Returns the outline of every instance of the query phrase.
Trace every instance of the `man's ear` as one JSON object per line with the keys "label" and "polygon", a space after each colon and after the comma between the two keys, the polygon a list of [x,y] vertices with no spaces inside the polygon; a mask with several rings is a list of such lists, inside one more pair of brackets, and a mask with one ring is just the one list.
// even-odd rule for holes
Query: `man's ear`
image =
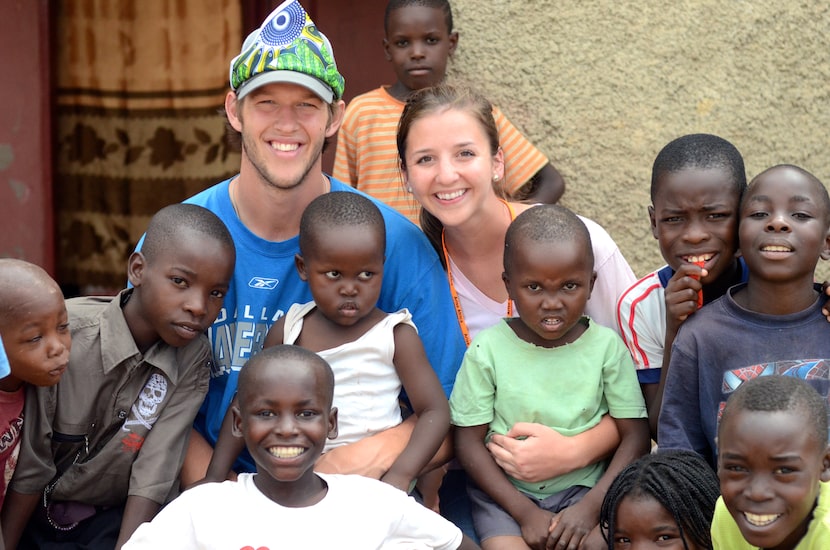
{"label": "man's ear", "polygon": [[128,270],[127,268],[128,280],[133,287],[139,287],[141,284],[143,274],[147,264],[146,259],[140,251],[136,251],[131,254],[128,260]]}
{"label": "man's ear", "polygon": [[333,440],[337,438],[338,434],[338,411],[336,407],[332,407],[329,417],[329,424],[328,439]]}
{"label": "man's ear", "polygon": [[820,476],[821,481],[827,482],[830,481],[830,444],[825,449],[822,458],[822,470]]}
{"label": "man's ear", "polygon": [[654,238],[657,239],[658,237],[655,214],[653,206],[648,206],[648,212],[651,230]]}
{"label": "man's ear", "polygon": [[234,130],[241,133],[242,127],[241,117],[239,113],[240,102],[237,98],[236,92],[230,91],[226,94],[225,103],[225,110],[229,123]]}
{"label": "man's ear", "polygon": [[332,103],[331,110],[331,116],[326,128],[325,137],[330,138],[336,135],[344,119],[345,107],[345,102],[342,100],[336,100]]}
{"label": "man's ear", "polygon": [[308,278],[306,270],[305,262],[303,258],[300,254],[295,254],[295,266],[297,270],[299,276],[302,281],[308,281]]}

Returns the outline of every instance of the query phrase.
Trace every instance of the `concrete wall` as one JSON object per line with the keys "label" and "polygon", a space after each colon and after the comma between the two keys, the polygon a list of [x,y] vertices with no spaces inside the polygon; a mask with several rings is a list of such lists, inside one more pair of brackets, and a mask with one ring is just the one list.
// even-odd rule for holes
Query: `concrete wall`
{"label": "concrete wall", "polygon": [[[451,0],[460,41],[451,70],[450,82],[468,81],[499,106],[518,127],[547,154],[568,182],[563,204],[605,226],[618,243],[637,275],[642,275],[664,263],[649,230],[647,212],[651,164],[662,146],[679,135],[696,132],[714,133],[732,141],[744,155],[749,179],[771,165],[784,162],[800,165],[830,185],[830,4],[823,2],[736,1],[691,0],[638,2],[555,0]],[[828,263],[819,264],[819,277],[827,277]]]}

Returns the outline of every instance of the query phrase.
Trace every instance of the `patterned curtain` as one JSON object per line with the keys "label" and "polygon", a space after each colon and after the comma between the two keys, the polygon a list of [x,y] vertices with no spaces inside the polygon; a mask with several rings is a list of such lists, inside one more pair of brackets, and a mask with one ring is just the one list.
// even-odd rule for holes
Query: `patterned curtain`
{"label": "patterned curtain", "polygon": [[225,117],[220,112],[228,86],[228,61],[240,50],[242,34],[240,2],[229,0],[63,0],[56,3],[55,76],[55,186],[58,277],[60,283],[83,294],[113,292],[126,285],[126,261],[153,214],[162,207],[182,200],[238,171],[239,154],[226,141]]}

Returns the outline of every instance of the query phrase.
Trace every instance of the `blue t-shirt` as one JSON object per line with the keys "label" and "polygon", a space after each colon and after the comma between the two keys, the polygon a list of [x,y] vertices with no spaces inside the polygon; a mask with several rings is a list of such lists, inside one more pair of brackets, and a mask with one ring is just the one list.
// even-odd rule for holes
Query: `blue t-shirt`
{"label": "blue t-shirt", "polygon": [[[230,178],[184,201],[203,206],[216,214],[228,227],[236,247],[236,262],[234,276],[217,319],[208,333],[214,356],[214,363],[208,395],[196,419],[195,427],[211,444],[215,444],[223,418],[236,391],[239,370],[251,356],[260,350],[269,328],[295,303],[305,303],[312,299],[308,286],[297,274],[294,257],[299,251],[299,236],[280,242],[271,242],[257,236],[241,223],[233,209],[229,194]],[[393,312],[406,307],[411,312],[431,364],[448,397],[465,350],[465,346],[453,307],[446,276],[438,256],[418,227],[390,207],[331,177],[331,192],[354,192],[367,197],[378,206],[386,222],[387,239],[382,290],[377,305],[382,311]],[[254,465],[246,451],[237,466],[241,470],[254,471]]]}
{"label": "blue t-shirt", "polygon": [[683,449],[695,451],[706,459],[714,469],[717,465],[716,435],[721,415],[727,399],[743,383],[758,376],[775,375],[791,376],[805,380],[826,398],[830,395],[830,325],[821,311],[825,301],[820,285],[815,285],[815,302],[806,310],[784,315],[763,314],[743,308],[734,299],[734,294],[747,286],[743,283],[732,287],[725,295],[698,311],[682,324],[674,341],[658,426],[659,449]]}

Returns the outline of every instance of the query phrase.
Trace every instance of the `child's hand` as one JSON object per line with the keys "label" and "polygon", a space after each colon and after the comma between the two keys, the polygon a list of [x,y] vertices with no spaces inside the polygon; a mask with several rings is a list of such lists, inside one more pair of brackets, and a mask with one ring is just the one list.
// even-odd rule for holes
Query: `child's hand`
{"label": "child's hand", "polygon": [[577,550],[585,537],[599,524],[596,514],[590,513],[586,510],[587,506],[583,500],[557,513],[550,524],[549,535],[546,548],[560,550]]}
{"label": "child's hand", "polygon": [[560,468],[561,460],[551,460],[551,456],[565,450],[572,443],[572,438],[567,437],[548,427],[540,424],[519,422],[515,424],[506,435],[493,434],[486,446],[497,464],[511,477],[527,482],[539,482],[568,472],[574,469]]}
{"label": "child's hand", "polygon": [[700,279],[708,274],[707,270],[693,264],[683,264],[674,274],[665,288],[665,299],[667,311],[667,323],[672,326],[667,326],[667,331],[672,327],[676,333],[677,327],[698,309],[699,295],[703,286]]}
{"label": "child's hand", "polygon": [[[822,308],[822,312],[826,317],[828,322],[830,322],[830,300],[828,300]],[[826,296],[830,296],[830,281],[824,281],[822,284],[822,291]]]}
{"label": "child's hand", "polygon": [[523,518],[519,523],[523,539],[529,547],[535,550],[544,550],[548,539],[549,530],[554,514],[546,510],[539,508],[534,505],[528,516]]}

